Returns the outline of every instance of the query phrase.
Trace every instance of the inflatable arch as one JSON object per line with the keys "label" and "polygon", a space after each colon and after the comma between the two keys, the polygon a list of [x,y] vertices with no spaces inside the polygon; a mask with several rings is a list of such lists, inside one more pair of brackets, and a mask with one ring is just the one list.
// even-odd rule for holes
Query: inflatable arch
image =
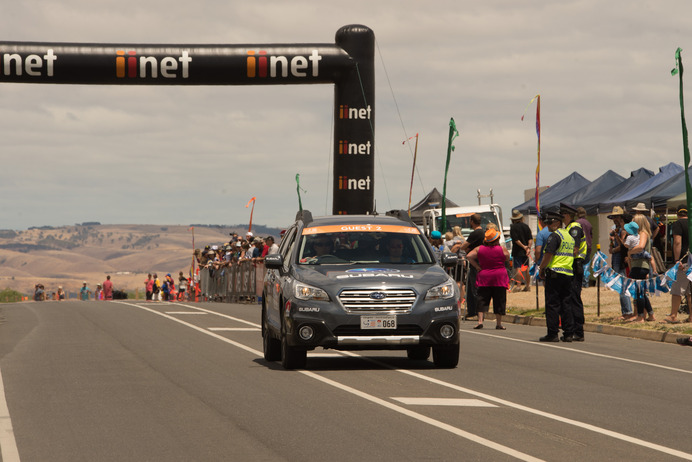
{"label": "inflatable arch", "polygon": [[10,42],[0,42],[0,82],[54,84],[141,85],[270,85],[335,83],[333,160],[333,214],[355,214],[372,212],[374,208],[374,123],[375,115],[374,80],[374,32],[362,25],[349,25],[338,29],[334,44],[195,45],[105,44]]}

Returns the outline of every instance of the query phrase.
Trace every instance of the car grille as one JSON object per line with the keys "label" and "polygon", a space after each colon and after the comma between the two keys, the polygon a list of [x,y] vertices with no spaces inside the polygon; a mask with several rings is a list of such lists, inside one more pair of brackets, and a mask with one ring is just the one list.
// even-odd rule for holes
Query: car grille
{"label": "car grille", "polygon": [[407,289],[384,289],[380,290],[374,289],[348,289],[343,291],[339,295],[339,299],[347,312],[357,312],[361,313],[374,312],[380,312],[403,313],[410,311],[416,299],[416,294],[413,290]]}

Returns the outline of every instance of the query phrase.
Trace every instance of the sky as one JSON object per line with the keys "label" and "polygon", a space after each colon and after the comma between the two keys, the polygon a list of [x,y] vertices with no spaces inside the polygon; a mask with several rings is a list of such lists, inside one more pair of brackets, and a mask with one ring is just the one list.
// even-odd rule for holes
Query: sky
{"label": "sky", "polygon": [[[392,0],[309,1],[147,0],[24,0],[2,4],[0,41],[160,44],[255,44],[332,43],[339,27],[359,23],[373,29],[376,38],[375,199],[378,212],[408,208],[414,145],[402,142],[419,133],[417,165],[413,183],[413,204],[435,187],[442,192],[450,118],[454,118],[459,131],[447,176],[447,197],[460,205],[477,205],[477,191],[493,194],[507,221],[512,207],[524,202],[524,190],[535,188],[537,157],[534,104],[526,108],[533,96],[541,94],[541,186],[550,186],[575,171],[592,181],[610,169],[625,177],[642,166],[655,172],[670,162],[684,164],[678,78],[671,76],[676,48],[682,47],[683,65],[692,50],[692,2],[685,0],[448,1]],[[249,224],[251,209],[246,207],[251,197],[256,197],[252,223],[284,228],[293,221],[298,205],[295,176],[300,173],[302,205],[317,215],[332,213],[333,85],[253,86],[141,86],[2,84],[0,75],[0,229],[71,225],[94,220],[106,224]]]}

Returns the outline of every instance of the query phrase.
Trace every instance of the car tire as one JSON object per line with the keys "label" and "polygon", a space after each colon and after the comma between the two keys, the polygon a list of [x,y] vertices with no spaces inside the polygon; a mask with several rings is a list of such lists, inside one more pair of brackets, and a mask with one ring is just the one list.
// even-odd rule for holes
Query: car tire
{"label": "car tire", "polygon": [[281,341],[281,363],[284,369],[290,370],[295,369],[305,368],[307,357],[307,350],[301,349],[288,345],[286,334],[282,334]]}
{"label": "car tire", "polygon": [[262,326],[263,346],[264,359],[267,361],[276,361],[281,360],[281,345],[280,341],[272,336],[270,328],[266,325],[266,316],[263,312],[263,322]]}
{"label": "car tire", "polygon": [[460,348],[459,344],[452,345],[436,346],[432,348],[433,352],[433,361],[436,367],[441,368],[454,368],[457,366],[459,358]]}
{"label": "car tire", "polygon": [[407,355],[408,359],[413,360],[426,360],[430,357],[431,349],[429,346],[416,346],[407,349]]}

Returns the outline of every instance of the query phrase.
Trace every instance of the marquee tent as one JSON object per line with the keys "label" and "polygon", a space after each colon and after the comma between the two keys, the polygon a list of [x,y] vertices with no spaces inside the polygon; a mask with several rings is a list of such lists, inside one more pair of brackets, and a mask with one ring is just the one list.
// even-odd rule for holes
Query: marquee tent
{"label": "marquee tent", "polygon": [[[686,192],[685,183],[685,175],[683,170],[668,180],[652,190],[643,201],[650,207],[655,208],[661,208],[666,207],[668,199]],[[692,174],[692,169],[688,170],[689,174]]]}
{"label": "marquee tent", "polygon": [[659,168],[659,173],[653,176],[640,184],[635,188],[599,204],[600,211],[604,211],[618,205],[624,205],[629,208],[635,205],[639,202],[647,202],[647,199],[651,197],[651,191],[658,186],[672,178],[683,170],[681,166],[672,162]]}
{"label": "marquee tent", "polygon": [[[551,186],[540,194],[540,207],[557,204],[565,198],[579,191],[589,185],[591,182],[578,173],[574,172]],[[535,199],[533,198],[513,208],[524,214],[536,214]]]}
{"label": "marquee tent", "polygon": [[[411,206],[411,217],[415,224],[423,225],[423,212],[428,209],[441,207],[442,201],[442,194],[434,187],[433,190],[417,203]],[[445,203],[447,207],[457,207],[458,205],[446,197]]]}
{"label": "marquee tent", "polygon": [[[560,201],[571,205],[574,207],[583,206],[584,203],[589,201],[590,197],[598,196],[617,187],[625,181],[625,178],[609,169],[608,171],[586,186],[565,197]],[[547,205],[557,205],[555,204],[544,204]],[[543,200],[540,201],[543,205]],[[588,209],[586,214],[589,214]]]}
{"label": "marquee tent", "polygon": [[594,215],[599,213],[599,211],[612,211],[612,207],[606,210],[599,210],[599,204],[610,201],[614,197],[624,194],[632,190],[655,175],[653,172],[645,168],[641,168],[631,172],[630,177],[619,183],[617,183],[607,190],[583,198],[578,202],[574,202],[575,205],[584,207],[587,211],[587,215]]}

